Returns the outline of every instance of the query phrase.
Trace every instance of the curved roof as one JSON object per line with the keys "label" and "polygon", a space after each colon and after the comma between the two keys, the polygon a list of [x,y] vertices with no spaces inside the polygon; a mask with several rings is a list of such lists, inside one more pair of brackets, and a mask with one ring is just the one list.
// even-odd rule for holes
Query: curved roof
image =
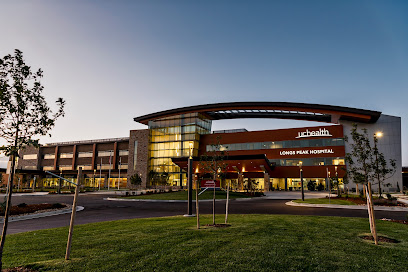
{"label": "curved roof", "polygon": [[232,102],[230,103],[221,103],[198,105],[167,110],[149,114],[134,118],[134,121],[147,125],[149,121],[155,120],[176,115],[191,113],[201,113],[211,120],[231,119],[242,118],[267,118],[290,119],[313,121],[317,121],[329,123],[338,123],[339,120],[345,120],[366,123],[373,123],[377,121],[382,112],[368,110],[337,106],[317,104],[282,102]]}

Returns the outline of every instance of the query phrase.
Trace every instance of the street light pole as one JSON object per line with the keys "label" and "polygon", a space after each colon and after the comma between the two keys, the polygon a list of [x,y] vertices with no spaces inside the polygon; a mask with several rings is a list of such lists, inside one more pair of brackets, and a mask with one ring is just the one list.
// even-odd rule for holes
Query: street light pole
{"label": "street light pole", "polygon": [[95,179],[96,169],[94,169],[93,174],[93,186],[95,191],[95,184],[96,186],[95,182],[96,184]]}
{"label": "street light pole", "polygon": [[340,194],[339,181],[338,177],[337,166],[335,166],[335,174],[336,178],[337,186],[338,197],[342,196]]}
{"label": "street light pole", "polygon": [[374,134],[374,145],[375,149],[374,149],[376,164],[376,172],[378,184],[379,190],[379,194],[380,198],[382,194],[381,190],[380,175],[379,169],[378,154],[378,152],[379,154],[377,145],[378,139],[379,138],[383,136],[383,134],[382,132],[378,132]]}
{"label": "street light pole", "polygon": [[189,156],[188,161],[188,205],[187,216],[192,216],[192,182],[193,164],[193,144],[194,143],[190,142]]}
{"label": "street light pole", "polygon": [[301,191],[302,201],[304,201],[304,194],[303,179],[303,172],[302,165],[302,161],[299,162],[300,171],[301,187]]}
{"label": "street light pole", "polygon": [[330,171],[327,172],[328,177],[328,181],[329,195],[329,205],[330,203],[330,202],[331,198],[330,200],[331,194],[331,184],[330,175]]}

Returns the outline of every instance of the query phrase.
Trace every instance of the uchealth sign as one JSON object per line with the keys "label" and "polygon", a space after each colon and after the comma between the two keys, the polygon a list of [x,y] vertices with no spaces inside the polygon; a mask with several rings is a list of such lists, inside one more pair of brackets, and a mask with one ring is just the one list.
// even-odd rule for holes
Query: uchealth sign
{"label": "uchealth sign", "polygon": [[325,128],[319,128],[319,130],[312,130],[306,129],[306,131],[304,131],[298,132],[298,136],[295,138],[301,138],[318,137],[330,137],[332,136],[329,130]]}
{"label": "uchealth sign", "polygon": [[214,181],[212,180],[202,180],[201,183],[201,187],[216,187],[220,187],[220,181],[216,181],[215,184],[215,186],[214,185]]}
{"label": "uchealth sign", "polygon": [[287,150],[281,151],[280,150],[279,155],[283,156],[300,155],[309,155],[328,154],[334,154],[334,153],[333,149],[312,149],[308,150]]}

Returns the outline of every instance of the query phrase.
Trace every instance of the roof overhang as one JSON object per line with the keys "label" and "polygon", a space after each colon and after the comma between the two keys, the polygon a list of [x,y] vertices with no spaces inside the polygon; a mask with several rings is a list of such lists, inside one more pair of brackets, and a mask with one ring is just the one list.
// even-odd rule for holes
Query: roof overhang
{"label": "roof overhang", "polygon": [[205,115],[208,119],[213,120],[247,118],[266,118],[289,119],[312,121],[331,123],[338,123],[339,120],[345,120],[363,123],[376,123],[382,112],[368,110],[337,106],[317,104],[298,103],[286,102],[232,102],[230,103],[221,103],[198,105],[167,110],[149,114],[134,118],[134,121],[147,125],[149,121],[153,121],[159,119],[176,115],[191,113],[200,113]]}

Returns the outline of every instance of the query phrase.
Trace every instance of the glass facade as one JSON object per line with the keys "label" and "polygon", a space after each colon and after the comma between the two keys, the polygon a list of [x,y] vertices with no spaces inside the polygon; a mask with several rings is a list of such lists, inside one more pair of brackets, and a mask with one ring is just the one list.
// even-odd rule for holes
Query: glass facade
{"label": "glass facade", "polygon": [[179,167],[172,163],[171,158],[178,157],[188,157],[190,154],[190,145],[192,146],[193,152],[192,156],[197,156],[198,152],[200,135],[205,134],[209,134],[211,131],[211,120],[209,120],[199,113],[189,113],[160,119],[149,122],[149,173],[158,173],[162,175],[168,176],[167,184],[174,185],[185,185],[185,178]]}
{"label": "glass facade", "polygon": [[269,160],[273,165],[280,166],[299,166],[301,160],[303,166],[312,166],[333,165],[342,165],[346,164],[344,158],[340,157],[329,157],[325,158],[313,158],[291,159],[273,159]]}
{"label": "glass facade", "polygon": [[[279,141],[259,142],[243,143],[227,144],[221,145],[220,151],[226,150],[230,151],[245,150],[271,149],[293,148],[312,147],[316,147],[339,146],[344,146],[344,139],[340,138],[332,138],[328,139],[317,139],[297,140]],[[207,145],[206,148],[207,151],[213,151],[214,147],[210,145]]]}

